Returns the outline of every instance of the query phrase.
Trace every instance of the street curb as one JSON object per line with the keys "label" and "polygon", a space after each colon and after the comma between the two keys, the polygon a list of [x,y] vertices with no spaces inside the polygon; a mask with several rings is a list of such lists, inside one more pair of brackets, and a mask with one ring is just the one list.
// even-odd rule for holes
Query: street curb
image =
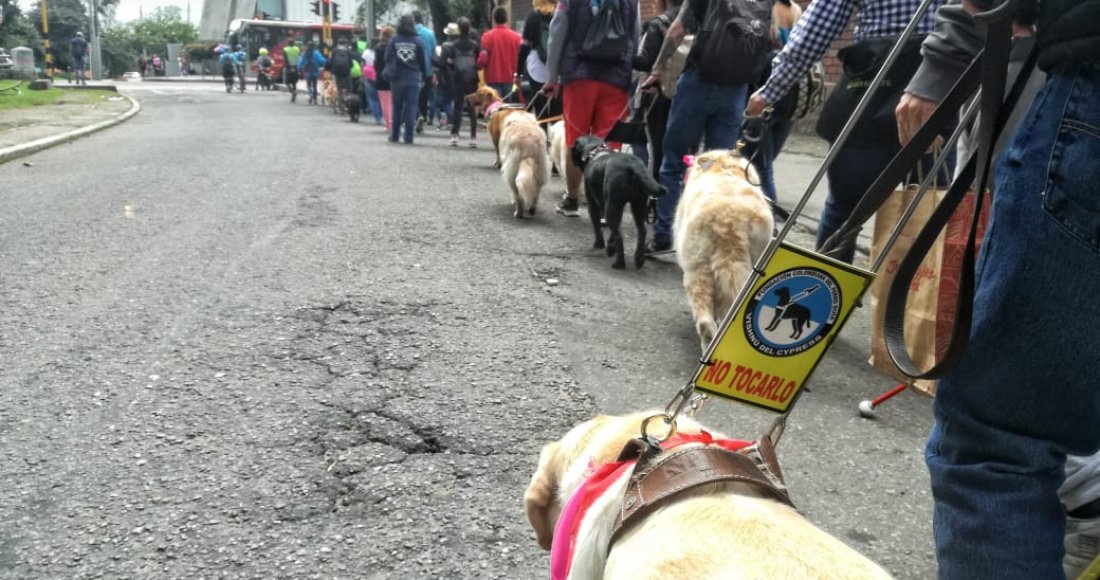
{"label": "street curb", "polygon": [[131,108],[126,112],[116,117],[64,133],[40,139],[23,144],[0,149],[0,165],[21,157],[27,156],[57,145],[71,141],[113,126],[122,123],[140,112],[141,107],[138,101],[128,96],[119,94],[131,102]]}

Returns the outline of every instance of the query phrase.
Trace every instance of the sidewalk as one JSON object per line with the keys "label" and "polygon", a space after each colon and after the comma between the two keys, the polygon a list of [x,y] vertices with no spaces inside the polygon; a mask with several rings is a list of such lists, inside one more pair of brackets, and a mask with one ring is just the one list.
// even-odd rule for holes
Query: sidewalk
{"label": "sidewalk", "polygon": [[[69,104],[62,102],[52,105],[13,109],[5,109],[0,118],[0,164],[122,122],[140,111],[139,103],[122,95],[115,95],[93,103]],[[102,82],[88,85],[87,89],[115,90],[115,84]],[[66,89],[70,87],[63,82],[55,84],[55,88]],[[73,91],[84,90],[73,87]]]}

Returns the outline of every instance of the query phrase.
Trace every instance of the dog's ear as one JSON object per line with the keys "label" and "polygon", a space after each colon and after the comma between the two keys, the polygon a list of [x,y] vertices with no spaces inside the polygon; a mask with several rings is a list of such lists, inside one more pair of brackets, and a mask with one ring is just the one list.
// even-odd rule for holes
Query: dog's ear
{"label": "dog's ear", "polygon": [[705,155],[703,156],[695,157],[694,164],[702,171],[709,171],[711,167],[715,164],[716,161],[713,156]]}
{"label": "dog's ear", "polygon": [[560,444],[556,441],[544,447],[540,455],[538,466],[524,495],[526,515],[535,532],[540,546],[548,551],[551,547],[554,531],[561,509],[557,496],[560,479],[565,468],[563,464],[564,458],[560,452]]}

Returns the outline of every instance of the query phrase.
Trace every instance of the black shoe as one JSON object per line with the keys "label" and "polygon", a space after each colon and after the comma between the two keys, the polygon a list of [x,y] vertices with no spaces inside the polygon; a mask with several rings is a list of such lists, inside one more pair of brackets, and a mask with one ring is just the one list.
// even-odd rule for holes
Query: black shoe
{"label": "black shoe", "polygon": [[415,128],[415,133],[419,134],[423,133],[424,127],[426,121],[424,117],[420,117],[417,121]]}
{"label": "black shoe", "polygon": [[646,254],[651,254],[666,253],[672,251],[672,241],[664,240],[650,239],[646,245]]}
{"label": "black shoe", "polygon": [[556,212],[567,217],[579,217],[579,204],[577,198],[564,197],[558,204],[556,208]]}

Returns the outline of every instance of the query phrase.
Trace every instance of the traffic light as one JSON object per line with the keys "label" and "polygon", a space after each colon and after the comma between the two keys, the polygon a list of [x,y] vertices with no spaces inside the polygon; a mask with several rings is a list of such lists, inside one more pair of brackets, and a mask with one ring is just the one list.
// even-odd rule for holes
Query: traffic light
{"label": "traffic light", "polygon": [[334,22],[338,22],[340,17],[339,12],[339,4],[335,2],[331,2],[330,10],[331,20]]}
{"label": "traffic light", "polygon": [[320,0],[313,0],[310,4],[312,13],[319,16],[321,15]]}

